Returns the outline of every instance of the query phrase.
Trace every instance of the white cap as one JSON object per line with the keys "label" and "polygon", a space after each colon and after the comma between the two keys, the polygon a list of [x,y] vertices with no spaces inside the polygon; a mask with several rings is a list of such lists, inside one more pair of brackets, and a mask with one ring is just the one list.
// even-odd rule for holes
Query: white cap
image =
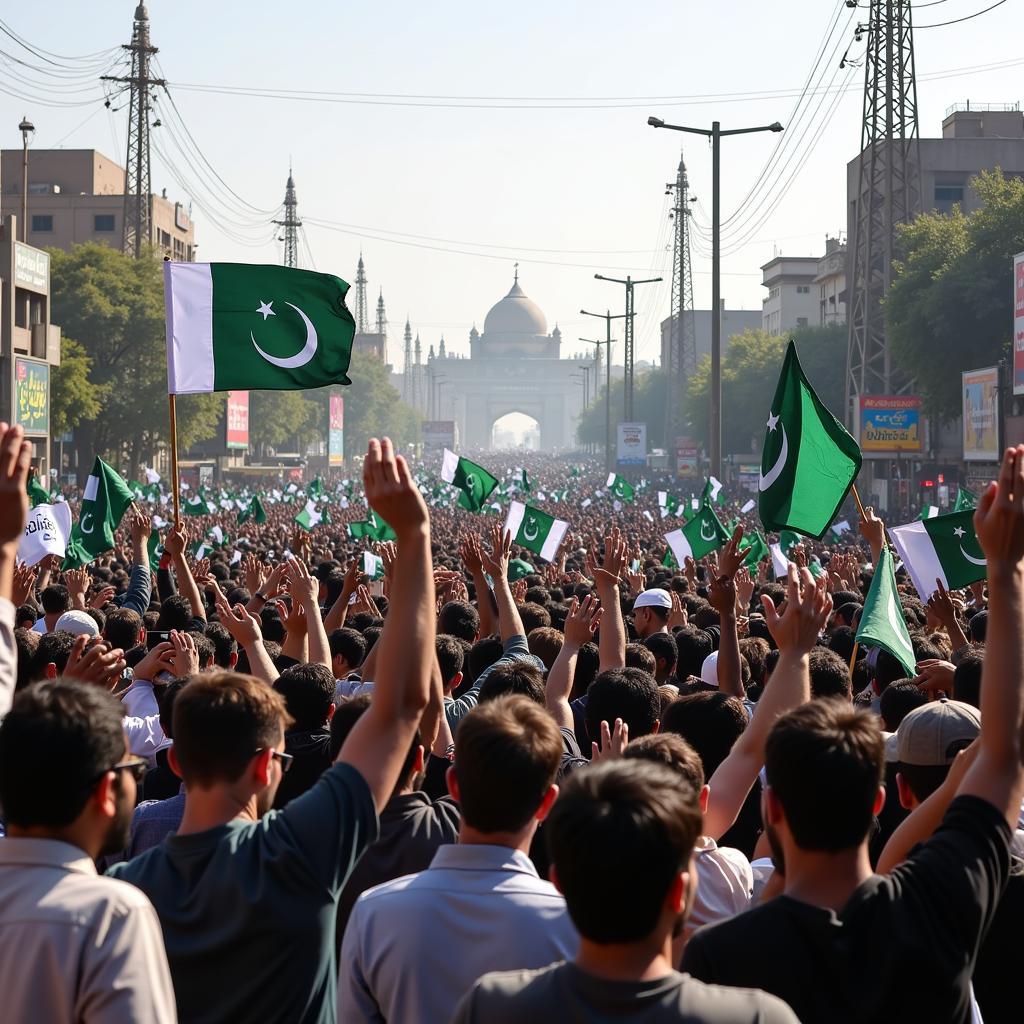
{"label": "white cap", "polygon": [[701,680],[705,683],[712,686],[718,687],[719,684],[717,671],[718,651],[714,651],[703,660],[700,676]]}
{"label": "white cap", "polygon": [[76,635],[85,635],[94,637],[99,635],[99,629],[95,620],[85,612],[80,610],[71,610],[61,615],[55,626],[55,631],[66,631]]}
{"label": "white cap", "polygon": [[667,590],[659,588],[654,588],[641,592],[635,600],[633,607],[634,611],[641,608],[648,607],[657,607],[670,610],[672,607],[672,601],[671,596]]}

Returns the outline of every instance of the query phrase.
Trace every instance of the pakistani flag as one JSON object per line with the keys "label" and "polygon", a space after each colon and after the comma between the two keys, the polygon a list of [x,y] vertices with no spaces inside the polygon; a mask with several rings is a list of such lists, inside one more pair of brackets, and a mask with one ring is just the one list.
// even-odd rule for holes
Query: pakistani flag
{"label": "pakistani flag", "polygon": [[658,490],[657,494],[659,507],[666,511],[662,515],[675,513],[680,506],[678,498],[667,492]]}
{"label": "pakistani flag", "polygon": [[304,530],[308,531],[321,523],[323,517],[317,509],[316,504],[311,498],[305,504],[302,510],[295,516],[293,521]]}
{"label": "pakistani flag", "polygon": [[768,557],[770,553],[769,548],[763,536],[757,530],[749,534],[745,534],[739,545],[739,552],[744,555],[743,565],[749,568],[753,568],[763,559]]}
{"label": "pakistani flag", "polygon": [[623,477],[614,473],[609,473],[607,480],[606,485],[613,497],[621,501],[633,502],[635,494],[633,486]]}
{"label": "pakistani flag", "polygon": [[383,558],[369,551],[364,551],[362,556],[363,562],[363,567],[362,571],[372,580],[382,579],[385,575]]}
{"label": "pakistani flag", "polygon": [[504,528],[511,533],[514,542],[524,547],[550,562],[554,560],[568,528],[568,523],[531,506],[513,500],[510,504]]}
{"label": "pakistani flag", "polygon": [[763,449],[759,485],[759,515],[766,530],[788,529],[817,538],[822,536],[841,505],[861,466],[862,456],[856,441],[819,400],[802,372],[794,343],[790,340],[768,419]]}
{"label": "pakistani flag", "polygon": [[261,524],[267,522],[267,516],[259,497],[260,496],[254,496],[247,506],[243,507],[239,512],[236,518],[237,524],[241,525],[251,519],[257,524]]}
{"label": "pakistani flag", "polygon": [[161,539],[159,529],[153,528],[147,546],[151,571],[152,572],[156,571],[163,553],[164,549]]}
{"label": "pakistani flag", "polygon": [[321,499],[327,494],[319,475],[306,487],[307,494],[312,498]]}
{"label": "pakistani flag", "polygon": [[977,496],[972,492],[962,487],[958,487],[955,503],[953,509],[954,513],[967,510],[974,510],[977,506]]}
{"label": "pakistani flag", "polygon": [[354,321],[344,302],[350,285],[334,275],[272,265],[164,262],[164,275],[169,394],[183,394],[235,390],[301,390],[351,382],[347,376],[355,328]]}
{"label": "pakistani flag", "polygon": [[882,648],[895,658],[905,670],[908,677],[914,677],[916,662],[911,641],[898,597],[892,556],[887,546],[883,547],[864,605],[856,641],[866,646]]}
{"label": "pakistani flag", "polygon": [[183,511],[186,516],[203,516],[214,512],[216,508],[208,503],[204,495],[200,492],[195,495],[183,505]]}
{"label": "pakistani flag", "polygon": [[671,546],[668,546],[662,560],[662,565],[666,567],[676,567],[677,563],[673,554]]}
{"label": "pakistani flag", "polygon": [[701,496],[704,503],[711,503],[724,504],[724,497],[719,497],[723,486],[722,483],[713,476],[710,476],[705,486]]}
{"label": "pakistani flag", "polygon": [[349,536],[354,539],[366,538],[376,541],[396,540],[396,535],[389,525],[377,516],[371,508],[368,513],[367,520],[363,522],[353,522],[348,524]]}
{"label": "pakistani flag", "polygon": [[30,507],[36,507],[40,505],[51,503],[51,496],[41,484],[36,473],[34,472],[27,478],[27,489]]}
{"label": "pakistani flag", "polygon": [[719,549],[728,541],[729,535],[710,505],[705,504],[691,520],[682,527],[665,535],[666,540],[679,566],[683,566],[687,556],[698,560]]}
{"label": "pakistani flag", "polygon": [[510,582],[514,582],[536,572],[535,568],[524,560],[520,559],[510,559],[507,577]]}
{"label": "pakistani flag", "polygon": [[927,602],[936,589],[936,579],[940,579],[947,589],[960,589],[985,578],[987,574],[986,560],[977,540],[973,523],[974,510],[965,510],[890,529],[889,533],[922,601]]}
{"label": "pakistani flag", "polygon": [[927,505],[922,507],[921,511],[916,520],[922,521],[928,519],[934,518],[939,515],[939,510],[938,506],[932,505]]}
{"label": "pakistani flag", "polygon": [[443,454],[441,473],[442,480],[460,489],[458,505],[468,511],[480,512],[486,500],[498,484],[498,480],[485,469],[445,448]]}
{"label": "pakistani flag", "polygon": [[87,480],[83,495],[79,519],[72,529],[63,566],[65,570],[88,564],[98,555],[114,548],[114,533],[133,500],[133,496],[124,480],[100,458],[96,457],[93,469]]}

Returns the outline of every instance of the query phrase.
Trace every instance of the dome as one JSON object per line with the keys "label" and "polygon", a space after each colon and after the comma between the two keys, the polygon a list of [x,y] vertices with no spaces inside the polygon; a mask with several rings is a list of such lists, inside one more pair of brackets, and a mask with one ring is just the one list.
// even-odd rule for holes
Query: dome
{"label": "dome", "polygon": [[547,335],[547,325],[545,316],[538,306],[526,296],[516,279],[509,293],[490,309],[485,319],[484,334],[488,336],[515,335],[528,338]]}

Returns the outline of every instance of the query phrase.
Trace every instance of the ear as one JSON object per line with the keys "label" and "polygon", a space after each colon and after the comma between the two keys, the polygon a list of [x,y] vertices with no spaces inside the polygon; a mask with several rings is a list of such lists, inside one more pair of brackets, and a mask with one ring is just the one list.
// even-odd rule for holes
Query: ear
{"label": "ear", "polygon": [[460,800],[460,795],[458,781],[454,765],[448,767],[445,778],[450,796],[458,803]]}
{"label": "ear", "polygon": [[880,785],[876,793],[873,808],[873,815],[876,816],[881,813],[886,801],[886,790],[884,785]]}
{"label": "ear", "polygon": [[267,787],[271,781],[271,772],[272,752],[271,748],[266,748],[254,757],[251,763],[251,768],[255,782],[261,788]]}
{"label": "ear", "polygon": [[46,665],[45,673],[47,679],[52,680],[56,679],[58,675],[56,664],[51,662]]}
{"label": "ear", "polygon": [[897,773],[896,778],[898,797],[900,806],[907,810],[912,810],[916,807],[918,802],[915,797],[912,790],[904,777],[901,773]]}
{"label": "ear", "polygon": [[464,672],[458,671],[452,678],[450,689],[452,691],[456,690],[462,683],[464,676]]}
{"label": "ear", "polygon": [[657,735],[660,731],[660,720],[656,720],[652,728],[651,735]]}
{"label": "ear", "polygon": [[414,758],[413,769],[414,774],[417,774],[423,771],[425,760],[425,748],[420,744],[417,749],[416,757]]}
{"label": "ear", "polygon": [[183,780],[183,774],[176,753],[176,748],[172,745],[168,750],[168,763],[175,775]]}
{"label": "ear", "polygon": [[330,723],[334,716],[337,710],[337,706],[332,701],[329,705],[326,717],[326,722]]}
{"label": "ear", "polygon": [[231,653],[229,660],[229,669],[234,670],[237,664],[239,656],[237,650]]}
{"label": "ear", "polygon": [[113,819],[117,813],[117,799],[115,791],[116,781],[116,772],[107,771],[95,785],[90,802],[97,812],[104,818]]}
{"label": "ear", "polygon": [[145,626],[141,626],[139,632],[138,637],[137,646],[145,645],[146,641],[147,632]]}
{"label": "ear", "polygon": [[665,905],[675,917],[681,914],[686,904],[686,895],[690,882],[690,872],[684,871],[674,876],[666,894]]}
{"label": "ear", "polygon": [[534,816],[538,822],[542,822],[548,815],[552,806],[558,795],[558,786],[553,784],[549,788],[545,794]]}
{"label": "ear", "polygon": [[762,810],[766,824],[776,825],[784,820],[784,812],[780,801],[774,791],[770,786],[766,786],[763,791],[762,806]]}
{"label": "ear", "polygon": [[710,786],[706,783],[702,788],[699,795],[699,804],[702,815],[706,815],[710,792]]}

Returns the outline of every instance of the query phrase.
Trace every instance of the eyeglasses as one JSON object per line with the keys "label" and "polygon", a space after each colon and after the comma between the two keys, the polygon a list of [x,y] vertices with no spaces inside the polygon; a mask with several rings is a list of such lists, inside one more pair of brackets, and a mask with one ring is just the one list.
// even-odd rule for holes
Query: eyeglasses
{"label": "eyeglasses", "polygon": [[133,777],[137,783],[142,781],[148,769],[148,763],[144,759],[132,758],[111,766],[107,771],[128,771]]}
{"label": "eyeglasses", "polygon": [[[286,774],[291,767],[294,760],[294,756],[278,750],[270,748],[272,758],[278,760],[281,766],[282,773]],[[263,752],[269,748],[260,748],[254,751],[254,756]]]}

